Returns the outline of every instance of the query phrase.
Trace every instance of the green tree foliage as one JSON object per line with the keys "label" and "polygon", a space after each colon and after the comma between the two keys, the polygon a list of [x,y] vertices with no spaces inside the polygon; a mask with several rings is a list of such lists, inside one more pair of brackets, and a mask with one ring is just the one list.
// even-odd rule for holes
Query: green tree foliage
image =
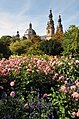
{"label": "green tree foliage", "polygon": [[41,40],[39,36],[34,36],[30,39],[23,40],[15,39],[14,37],[11,39],[12,41],[10,45],[10,49],[13,54],[18,54],[19,55],[27,53],[28,54],[38,54],[39,52],[39,54],[43,52],[41,51],[39,51],[39,45]]}
{"label": "green tree foliage", "polygon": [[32,42],[29,40],[23,40],[19,41],[13,42],[10,44],[10,49],[13,54],[17,54],[20,55],[26,53],[31,45],[32,45]]}
{"label": "green tree foliage", "polygon": [[32,43],[31,47],[29,47],[27,54],[40,55],[45,54],[38,48],[40,47],[41,39],[39,36],[36,35],[34,36],[30,39],[33,44]]}
{"label": "green tree foliage", "polygon": [[32,43],[38,43],[42,40],[41,39],[39,36],[35,35],[34,36],[33,35],[31,39]]}
{"label": "green tree foliage", "polygon": [[0,57],[2,58],[3,57],[7,58],[11,55],[11,51],[10,51],[9,47],[11,40],[11,36],[2,36],[0,39]]}
{"label": "green tree foliage", "polygon": [[62,48],[60,43],[55,40],[51,40],[53,39],[49,40],[45,40],[41,42],[40,46],[40,50],[42,50],[45,54],[52,55],[58,55],[62,52]]}
{"label": "green tree foliage", "polygon": [[19,36],[18,38],[17,36],[18,35],[14,36],[11,38],[11,44],[13,41],[13,43],[20,40]]}
{"label": "green tree foliage", "polygon": [[74,57],[74,56],[78,56],[79,52],[79,28],[74,25],[72,25],[72,27],[71,25],[67,31],[66,31],[64,35],[63,46],[64,51],[63,54],[66,55],[70,55]]}
{"label": "green tree foliage", "polygon": [[52,39],[53,39],[62,44],[63,40],[64,33],[60,32],[58,32],[52,35]]}

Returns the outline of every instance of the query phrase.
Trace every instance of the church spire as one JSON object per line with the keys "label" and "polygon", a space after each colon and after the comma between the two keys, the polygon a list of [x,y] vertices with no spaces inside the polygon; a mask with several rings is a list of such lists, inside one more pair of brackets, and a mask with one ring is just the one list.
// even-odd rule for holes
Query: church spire
{"label": "church spire", "polygon": [[32,29],[32,23],[30,21],[29,28],[30,29]]}
{"label": "church spire", "polygon": [[61,21],[61,16],[59,15],[58,23],[57,28],[56,34],[57,33],[62,32],[63,34],[63,27],[61,23],[62,19]]}
{"label": "church spire", "polygon": [[59,15],[58,23],[61,24],[61,16]]}
{"label": "church spire", "polygon": [[54,25],[53,17],[51,8],[50,10],[49,17],[49,21],[47,22],[46,35],[46,36],[48,40],[52,38],[52,34],[53,35],[55,30]]}
{"label": "church spire", "polygon": [[52,11],[50,8],[49,19],[51,22],[52,20],[52,16],[53,18]]}

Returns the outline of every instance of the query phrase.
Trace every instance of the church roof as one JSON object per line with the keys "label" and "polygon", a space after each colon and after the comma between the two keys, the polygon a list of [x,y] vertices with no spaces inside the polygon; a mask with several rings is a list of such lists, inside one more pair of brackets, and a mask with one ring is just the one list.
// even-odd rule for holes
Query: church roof
{"label": "church roof", "polygon": [[29,34],[33,35],[37,35],[36,34],[35,30],[31,29],[27,29],[25,32],[25,34],[29,35]]}
{"label": "church roof", "polygon": [[36,33],[34,29],[32,29],[32,24],[30,22],[29,27],[30,28],[25,31],[25,34],[30,35],[36,35]]}

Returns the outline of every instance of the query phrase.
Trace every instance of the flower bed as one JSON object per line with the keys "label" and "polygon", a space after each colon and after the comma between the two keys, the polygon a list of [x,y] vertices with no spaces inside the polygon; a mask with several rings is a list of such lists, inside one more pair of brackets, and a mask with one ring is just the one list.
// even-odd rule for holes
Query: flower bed
{"label": "flower bed", "polygon": [[44,58],[33,57],[29,58],[25,57],[20,57],[15,58],[9,58],[8,60],[3,58],[0,62],[0,118],[3,119],[7,119],[5,118],[12,119],[38,119],[71,119],[75,118],[75,119],[79,118],[79,102],[78,104],[79,98],[79,60],[73,59],[69,59],[64,57],[58,58],[54,57]]}

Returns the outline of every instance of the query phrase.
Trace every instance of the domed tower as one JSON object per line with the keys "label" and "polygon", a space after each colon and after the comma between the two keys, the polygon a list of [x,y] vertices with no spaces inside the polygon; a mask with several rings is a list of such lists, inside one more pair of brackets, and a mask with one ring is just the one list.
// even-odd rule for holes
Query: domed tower
{"label": "domed tower", "polygon": [[28,39],[35,35],[36,35],[35,29],[34,31],[32,28],[32,24],[30,22],[29,27],[30,28],[26,30],[24,36],[25,37]]}
{"label": "domed tower", "polygon": [[20,38],[19,31],[17,31],[16,37],[19,38]]}
{"label": "domed tower", "polygon": [[49,20],[47,24],[46,33],[46,37],[48,40],[51,39],[52,35],[53,35],[55,30],[54,25],[53,17],[51,8],[50,11],[49,16]]}
{"label": "domed tower", "polygon": [[61,23],[61,16],[59,15],[58,23],[56,33],[61,33],[59,32],[63,33],[63,27]]}

